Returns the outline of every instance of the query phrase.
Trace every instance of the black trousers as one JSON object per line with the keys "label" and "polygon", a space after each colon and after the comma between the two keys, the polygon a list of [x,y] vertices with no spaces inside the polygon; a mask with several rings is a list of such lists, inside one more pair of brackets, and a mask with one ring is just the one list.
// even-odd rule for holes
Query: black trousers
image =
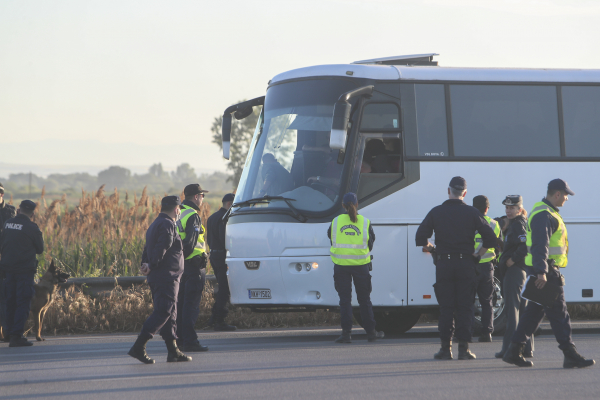
{"label": "black trousers", "polygon": [[226,253],[225,251],[219,251],[213,250],[211,252],[210,259],[218,285],[218,291],[215,297],[215,302],[212,311],[213,321],[217,323],[223,323],[228,313],[227,305],[230,299],[230,293],[227,276]]}
{"label": "black trousers", "polygon": [[23,336],[24,328],[30,312],[31,300],[35,293],[34,284],[34,280],[35,272],[28,272],[24,273],[7,273],[4,282],[4,287],[6,306],[6,330],[9,335]]}
{"label": "black trousers", "polygon": [[190,345],[198,342],[198,337],[195,330],[195,326],[200,310],[200,304],[205,283],[206,275],[205,262],[199,257],[195,257],[185,261],[185,268],[181,280],[180,289],[178,294],[177,309],[177,337],[186,345]]}
{"label": "black trousers", "polygon": [[180,284],[179,280],[164,279],[157,282],[148,282],[152,293],[154,310],[143,325],[141,333],[153,337],[158,331],[164,340],[173,340],[177,339],[177,325],[176,321],[177,317],[177,298]]}
{"label": "black trousers", "polygon": [[9,334],[6,323],[7,322],[6,311],[6,299],[4,287],[4,273],[0,273],[0,323],[2,327],[4,335],[9,335]]}
{"label": "black trousers", "polygon": [[476,291],[481,307],[481,316],[482,334],[492,334],[494,329],[493,322],[493,292],[494,290],[493,285],[494,267],[491,261],[484,263],[479,263],[477,266],[478,274],[476,277]]}
{"label": "black trousers", "polygon": [[434,290],[440,309],[440,313],[438,325],[441,340],[447,341],[451,341],[455,332],[455,321],[456,323],[456,337],[462,341],[470,341],[472,338],[472,324],[474,311],[475,281],[475,272],[476,264],[472,259],[468,258],[447,260],[442,259],[438,260],[436,268],[436,282],[434,285]]}
{"label": "black trousers", "polygon": [[352,298],[352,282],[354,279],[354,286],[358,300],[363,327],[367,333],[375,330],[375,321],[372,309],[372,304],[370,298],[370,294],[372,289],[371,280],[371,276],[369,272],[369,264],[358,266],[346,266],[334,265],[334,280],[335,288],[339,295],[340,299],[339,303],[340,307],[342,329],[346,331],[351,331],[353,319],[351,302]]}

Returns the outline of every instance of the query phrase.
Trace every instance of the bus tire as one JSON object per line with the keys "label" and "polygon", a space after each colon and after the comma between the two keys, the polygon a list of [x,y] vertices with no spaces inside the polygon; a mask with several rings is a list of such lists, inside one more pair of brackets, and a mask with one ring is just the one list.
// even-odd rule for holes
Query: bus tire
{"label": "bus tire", "polygon": [[[376,331],[382,331],[387,334],[399,334],[404,333],[411,329],[418,321],[421,315],[421,313],[415,310],[403,310],[381,311],[374,310],[374,315],[376,323]],[[354,317],[360,326],[362,326],[362,320],[360,315],[360,311],[358,308],[353,310]]]}
{"label": "bus tire", "polygon": [[[493,336],[499,336],[503,335],[506,329],[506,315],[507,313],[504,307],[504,301],[502,294],[501,282],[495,275],[494,277],[493,311],[494,315],[493,325],[494,329]],[[473,327],[473,331],[475,336],[481,335],[481,328],[480,305],[476,296],[475,305],[475,315]]]}

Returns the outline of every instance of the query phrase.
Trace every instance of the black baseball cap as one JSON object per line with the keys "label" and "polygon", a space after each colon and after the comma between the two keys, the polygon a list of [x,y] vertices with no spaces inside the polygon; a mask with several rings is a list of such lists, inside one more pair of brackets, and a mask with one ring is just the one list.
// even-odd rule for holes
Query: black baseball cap
{"label": "black baseball cap", "polygon": [[487,197],[483,195],[478,195],[473,198],[473,207],[477,208],[479,210],[484,210],[490,206],[490,205],[489,201]]}
{"label": "black baseball cap", "polygon": [[230,202],[234,201],[235,195],[232,193],[227,193],[222,199],[222,203]]}
{"label": "black baseball cap", "polygon": [[34,211],[37,206],[36,203],[30,200],[23,200],[20,204],[20,209],[28,211]]}
{"label": "black baseball cap", "polygon": [[502,202],[503,205],[510,206],[521,206],[523,205],[523,201],[522,196],[518,195],[507,195],[505,199]]}
{"label": "black baseball cap", "polygon": [[170,195],[172,196],[166,196],[161,199],[161,206],[166,207],[171,207],[181,205],[181,201],[179,196],[175,195]]}
{"label": "black baseball cap", "polygon": [[189,184],[191,185],[187,185],[184,189],[184,192],[185,196],[192,196],[197,194],[208,193],[208,191],[201,188],[200,184]]}
{"label": "black baseball cap", "polygon": [[449,186],[450,187],[456,190],[466,190],[467,188],[467,183],[465,179],[459,176],[456,176],[451,179]]}
{"label": "black baseball cap", "polygon": [[572,196],[576,194],[571,190],[566,181],[565,181],[561,179],[554,179],[549,182],[548,186],[548,190],[561,190]]}

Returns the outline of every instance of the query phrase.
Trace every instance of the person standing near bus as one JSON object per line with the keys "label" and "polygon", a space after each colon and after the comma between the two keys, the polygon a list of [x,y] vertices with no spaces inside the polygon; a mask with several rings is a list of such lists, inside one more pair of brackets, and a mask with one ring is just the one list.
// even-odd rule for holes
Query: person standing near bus
{"label": "person standing near bus", "polygon": [[377,332],[370,295],[372,289],[370,272],[372,268],[370,251],[372,250],[375,239],[375,235],[369,220],[357,213],[358,203],[356,194],[350,192],[344,195],[342,204],[347,213],[340,215],[333,220],[328,230],[328,236],[331,242],[330,256],[334,264],[334,284],[340,298],[339,304],[340,306],[342,335],[334,341],[338,343],[351,343],[351,335],[353,315],[351,301],[353,280],[361,315],[362,325],[367,333],[368,342],[372,342],[383,337],[383,332]]}
{"label": "person standing near bus", "polygon": [[[459,341],[459,360],[475,359],[476,357],[469,349],[468,344],[472,338],[473,309],[475,293],[475,270],[481,256],[496,245],[496,235],[478,210],[466,204],[463,200],[467,192],[467,181],[461,177],[454,177],[450,182],[448,190],[449,199],[429,212],[416,232],[416,246],[423,246],[423,251],[432,252],[435,248],[436,280],[434,290],[440,309],[438,324],[441,342],[441,349],[433,358],[447,360],[453,358],[451,350],[455,324],[456,320],[456,336]],[[482,237],[482,248],[474,254],[473,245],[477,231]],[[428,240],[435,231],[435,247]]]}
{"label": "person standing near bus", "polygon": [[567,266],[569,245],[566,226],[559,212],[559,207],[563,206],[568,199],[568,195],[575,195],[566,182],[561,179],[555,179],[549,182],[546,197],[534,205],[529,217],[526,238],[527,253],[525,260],[527,275],[536,278],[535,285],[538,289],[542,289],[547,282],[560,286],[560,292],[557,298],[551,306],[545,306],[529,301],[519,321],[517,328],[512,337],[512,341],[503,358],[505,362],[522,367],[530,367],[534,364],[522,356],[526,341],[535,333],[545,314],[550,322],[552,330],[564,355],[563,368],[582,368],[594,365],[595,361],[591,359],[586,359],[578,353],[572,340],[570,318],[565,301],[563,285],[564,281],[559,269]]}
{"label": "person standing near bus", "polygon": [[[492,334],[494,329],[493,320],[493,296],[494,288],[493,284],[494,272],[494,261],[496,258],[495,248],[490,248],[481,258],[477,267],[476,286],[476,290],[481,306],[481,333],[478,342],[492,342]],[[487,216],[489,208],[489,201],[487,197],[483,195],[478,195],[473,198],[473,207],[480,211],[488,225],[493,229],[498,241],[501,235],[501,229],[499,223]],[[481,236],[478,232],[475,237],[475,253],[479,252],[482,246],[482,240]]]}
{"label": "person standing near bus", "polygon": [[[527,213],[523,206],[522,195],[508,195],[502,202],[505,207],[506,215],[504,233],[503,251],[498,264],[500,278],[503,282],[502,291],[507,321],[501,351],[495,354],[495,358],[502,358],[509,346],[510,342],[518,323],[520,311],[525,309],[527,300],[521,298],[521,293],[526,277],[524,260],[527,254],[526,237]],[[533,335],[527,342],[523,355],[527,357],[533,357]]]}

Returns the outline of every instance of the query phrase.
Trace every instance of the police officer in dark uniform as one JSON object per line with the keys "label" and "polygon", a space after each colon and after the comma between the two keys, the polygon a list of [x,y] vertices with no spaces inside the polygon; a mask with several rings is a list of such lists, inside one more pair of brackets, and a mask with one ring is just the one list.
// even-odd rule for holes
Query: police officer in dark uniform
{"label": "police officer in dark uniform", "polygon": [[222,207],[208,218],[207,223],[207,242],[210,249],[210,260],[218,285],[218,290],[212,312],[212,318],[215,331],[232,331],[237,330],[235,326],[226,324],[225,319],[228,313],[227,304],[230,298],[230,293],[227,276],[226,253],[225,236],[226,222],[222,219],[226,213],[231,207],[235,196],[232,192],[222,197]]}
{"label": "police officer in dark uniform", "polygon": [[15,217],[7,220],[4,224],[4,229],[0,238],[0,252],[3,256],[0,260],[0,271],[5,274],[4,285],[6,308],[6,330],[10,337],[10,347],[32,346],[34,344],[23,337],[25,323],[29,317],[31,300],[34,294],[34,278],[38,267],[37,255],[43,253],[44,249],[43,235],[38,226],[32,220],[36,206],[34,202],[25,200],[20,203],[19,214]]}
{"label": "police officer in dark uniform", "polygon": [[536,288],[541,289],[548,283],[560,286],[560,294],[551,306],[545,306],[529,301],[520,319],[516,330],[513,335],[511,344],[504,355],[503,361],[522,367],[530,367],[534,364],[522,356],[526,341],[535,333],[545,314],[550,322],[552,330],[564,355],[563,368],[582,368],[594,365],[595,361],[590,359],[586,359],[578,353],[572,340],[570,319],[565,300],[563,286],[564,282],[559,268],[566,268],[568,261],[568,247],[567,230],[563,220],[558,211],[568,199],[568,195],[575,195],[563,179],[555,179],[549,182],[546,197],[534,205],[529,215],[526,243],[528,252],[525,258],[526,272],[529,277],[534,277]]}
{"label": "police officer in dark uniform", "polygon": [[152,293],[154,310],[145,322],[140,334],[128,354],[146,364],[153,364],[154,360],[148,357],[146,353],[146,344],[156,333],[160,332],[168,350],[167,362],[191,361],[191,357],[186,356],[177,348],[176,339],[177,298],[179,289],[180,279],[184,269],[183,246],[176,227],[176,221],[180,214],[179,206],[181,202],[178,196],[166,196],[161,201],[161,212],[147,230],[146,235],[146,244],[144,248],[140,270],[146,277]]}
{"label": "police officer in dark uniform", "polygon": [[[16,216],[16,211],[14,206],[7,204],[4,198],[5,190],[1,182],[0,184],[0,238],[3,230],[4,223],[10,219]],[[0,327],[4,336],[3,339],[7,343],[10,339],[10,338],[7,332],[6,321],[6,307],[4,297],[5,297],[4,292],[3,286],[4,278],[4,273],[0,272],[0,323],[2,324]],[[1,252],[0,255],[1,258]]]}
{"label": "police officer in dark uniform", "polygon": [[[481,256],[496,245],[496,236],[479,211],[463,202],[467,187],[466,179],[454,176],[450,182],[448,190],[449,200],[431,210],[421,224],[416,233],[416,246],[423,246],[423,250],[431,252],[435,249],[428,241],[435,230],[436,283],[434,285],[434,291],[440,307],[440,313],[438,325],[442,345],[440,351],[433,356],[437,359],[452,359],[451,343],[456,320],[456,336],[459,341],[459,359],[464,360],[477,358],[469,349],[468,344],[472,338],[473,304],[474,306],[476,267]],[[474,255],[473,248],[476,232],[480,233],[482,240],[482,246],[479,252]]]}

